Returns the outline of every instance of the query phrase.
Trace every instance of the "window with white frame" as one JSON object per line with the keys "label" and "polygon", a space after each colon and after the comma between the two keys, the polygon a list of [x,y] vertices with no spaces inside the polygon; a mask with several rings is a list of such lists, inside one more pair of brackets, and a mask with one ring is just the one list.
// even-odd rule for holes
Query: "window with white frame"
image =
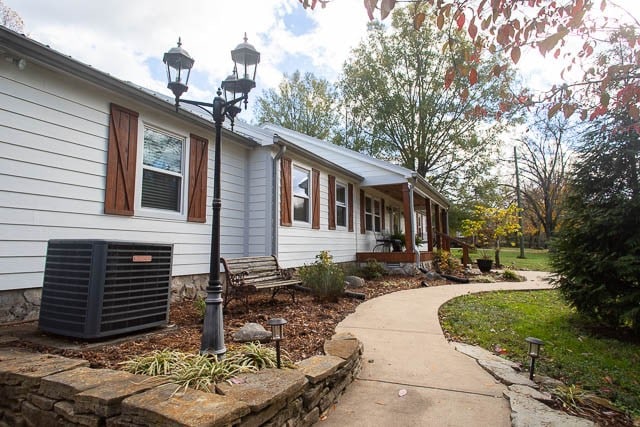
{"label": "window with white frame", "polygon": [[369,197],[365,197],[365,226],[366,230],[370,231],[381,232],[381,208],[380,201]]}
{"label": "window with white frame", "polygon": [[294,221],[309,222],[310,218],[310,202],[309,198],[310,192],[310,174],[309,170],[304,169],[294,166],[292,175],[293,197]]}
{"label": "window with white frame", "polygon": [[182,210],[182,200],[184,176],[184,160],[183,156],[185,143],[185,138],[169,134],[149,127],[145,127],[143,149],[141,207],[179,212]]}
{"label": "window with white frame", "polygon": [[342,227],[346,227],[347,223],[347,193],[346,186],[340,183],[336,183],[336,193],[335,191],[336,199],[336,225]]}

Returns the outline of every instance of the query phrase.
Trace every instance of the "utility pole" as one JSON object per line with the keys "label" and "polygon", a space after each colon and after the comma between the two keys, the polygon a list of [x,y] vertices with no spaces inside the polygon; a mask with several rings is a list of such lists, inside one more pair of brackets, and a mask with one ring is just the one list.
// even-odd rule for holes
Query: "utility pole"
{"label": "utility pole", "polygon": [[517,198],[518,216],[520,231],[519,245],[520,251],[518,258],[525,259],[524,246],[524,235],[522,211],[522,206],[520,188],[520,184],[518,164],[517,157],[517,149],[514,145],[514,157],[516,180],[516,190]]}

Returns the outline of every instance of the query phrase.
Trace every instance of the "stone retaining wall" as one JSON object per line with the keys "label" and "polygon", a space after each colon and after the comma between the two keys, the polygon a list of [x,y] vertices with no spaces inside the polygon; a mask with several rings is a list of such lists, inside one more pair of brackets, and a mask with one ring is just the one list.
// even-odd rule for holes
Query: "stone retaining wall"
{"label": "stone retaining wall", "polygon": [[215,393],[207,393],[190,389],[176,391],[177,386],[160,377],[150,377],[112,370],[89,368],[87,361],[37,353],[29,353],[19,349],[0,348],[0,426],[105,426],[109,427],[132,426],[308,426],[317,422],[356,377],[361,367],[362,344],[351,334],[338,334],[325,343],[325,355],[312,357],[299,362],[296,369],[267,369],[254,374],[246,374],[235,378],[232,382],[217,384]]}

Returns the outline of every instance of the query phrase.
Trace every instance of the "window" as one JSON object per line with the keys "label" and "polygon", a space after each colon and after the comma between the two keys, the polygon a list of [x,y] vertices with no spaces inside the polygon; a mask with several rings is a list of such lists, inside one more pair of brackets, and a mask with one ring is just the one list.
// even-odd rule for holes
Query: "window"
{"label": "window", "polygon": [[183,166],[183,156],[185,139],[150,128],[145,127],[144,132],[142,184],[141,203],[142,207],[180,212],[182,208]]}
{"label": "window", "polygon": [[309,222],[309,203],[310,205],[309,196],[309,187],[310,175],[309,171],[298,167],[294,167],[292,179],[293,183],[293,195],[294,221]]}
{"label": "window", "polygon": [[366,196],[365,201],[365,226],[366,230],[370,231],[381,232],[381,208],[380,201]]}
{"label": "window", "polygon": [[[185,138],[144,127],[138,136],[139,113],[112,103],[110,107],[109,134],[107,156],[104,210],[105,214],[133,216],[135,206],[155,209],[154,215],[175,217],[175,213],[186,214],[186,220],[192,222],[206,222],[208,139],[191,134],[188,145]],[[188,168],[186,163],[187,151],[189,161]],[[143,136],[143,142],[139,141],[139,136]]]}
{"label": "window", "polygon": [[416,235],[423,239],[424,236],[424,214],[416,212]]}
{"label": "window", "polygon": [[346,187],[342,184],[336,183],[336,220],[336,226],[346,227],[347,223],[347,208]]}

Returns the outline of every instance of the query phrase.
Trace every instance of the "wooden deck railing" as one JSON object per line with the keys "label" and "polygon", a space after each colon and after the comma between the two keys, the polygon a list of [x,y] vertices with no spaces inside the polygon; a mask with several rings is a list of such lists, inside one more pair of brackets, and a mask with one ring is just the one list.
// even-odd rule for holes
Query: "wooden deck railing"
{"label": "wooden deck railing", "polygon": [[439,249],[451,252],[451,242],[454,242],[458,244],[462,247],[462,263],[466,265],[471,263],[469,252],[470,246],[465,242],[440,232],[436,230],[434,231],[436,238],[436,245]]}

